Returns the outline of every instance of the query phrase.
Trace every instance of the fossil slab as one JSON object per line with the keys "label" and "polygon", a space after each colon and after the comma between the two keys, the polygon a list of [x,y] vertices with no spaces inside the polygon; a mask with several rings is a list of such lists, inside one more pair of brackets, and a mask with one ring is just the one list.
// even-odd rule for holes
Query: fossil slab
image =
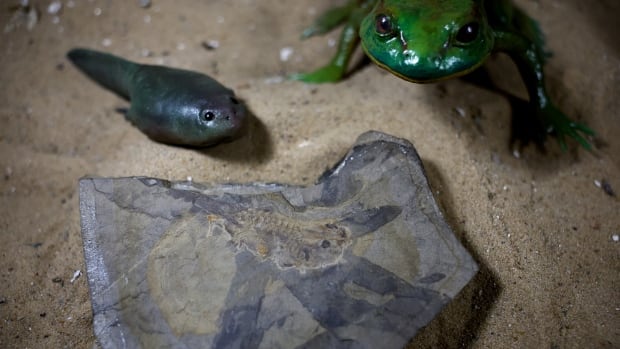
{"label": "fossil slab", "polygon": [[186,182],[172,182],[150,178],[85,178],[80,181],[80,204],[85,255],[93,308],[95,333],[104,348],[295,348],[401,348],[450,301],[478,270],[475,262],[457,240],[443,218],[434,200],[417,153],[409,142],[377,132],[369,132],[360,136],[351,150],[336,166],[320,177],[316,184],[306,187],[265,183],[208,185]]}

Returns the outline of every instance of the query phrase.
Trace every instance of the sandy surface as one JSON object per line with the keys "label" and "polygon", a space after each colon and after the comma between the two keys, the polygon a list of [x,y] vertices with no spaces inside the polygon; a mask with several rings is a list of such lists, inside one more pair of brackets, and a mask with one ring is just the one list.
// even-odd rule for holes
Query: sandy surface
{"label": "sandy surface", "polygon": [[[560,107],[597,130],[601,141],[593,154],[573,146],[564,154],[550,141],[547,154],[540,154],[534,146],[525,147],[516,158],[507,143],[510,135],[510,105],[504,96],[457,79],[427,86],[407,83],[368,64],[342,83],[316,86],[277,79],[285,73],[309,70],[327,61],[334,49],[328,44],[338,33],[300,43],[297,36],[330,1],[297,0],[295,6],[274,0],[154,0],[150,9],[141,8],[138,1],[113,0],[67,1],[58,15],[47,14],[48,1],[32,1],[40,11],[40,19],[30,31],[24,24],[0,34],[0,268],[0,348],[91,348],[95,343],[86,276],[71,280],[76,270],[85,270],[79,222],[77,180],[84,175],[119,176],[141,175],[206,182],[274,181],[307,185],[342,156],[360,133],[373,128],[413,141],[425,163],[435,194],[456,234],[480,264],[481,271],[452,304],[413,340],[414,347],[535,348],[620,347],[620,243],[612,240],[620,231],[620,202],[594,184],[604,179],[620,194],[620,42],[617,38],[618,1],[517,1],[523,8],[540,20],[554,54],[547,66],[549,91]],[[63,56],[75,45],[108,51],[140,62],[159,63],[206,72],[237,91],[255,115],[249,134],[236,141],[199,152],[153,143],[113,110],[128,104],[87,80]],[[512,62],[501,56],[491,59],[486,66],[499,85],[521,96],[525,93]],[[12,15],[6,8],[19,1],[1,0],[0,5],[0,29],[5,29]],[[208,51],[200,43],[214,39],[220,46]],[[287,61],[280,59],[283,48],[293,49]]]}

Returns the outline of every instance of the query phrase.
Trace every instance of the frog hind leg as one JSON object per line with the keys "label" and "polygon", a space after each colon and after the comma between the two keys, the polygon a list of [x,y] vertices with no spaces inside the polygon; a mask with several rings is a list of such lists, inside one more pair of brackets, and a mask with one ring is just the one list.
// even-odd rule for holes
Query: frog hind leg
{"label": "frog hind leg", "polygon": [[[349,61],[360,41],[359,34],[359,28],[364,15],[367,13],[369,5],[360,6],[358,1],[352,1],[341,9],[347,14],[338,12],[338,16],[346,17],[346,22],[341,34],[336,52],[328,64],[314,71],[307,73],[297,73],[289,76],[290,79],[303,81],[309,83],[317,83],[336,82],[342,79],[346,73]],[[317,33],[328,30],[337,25],[336,17],[335,13],[330,21],[325,20],[323,28],[315,33]],[[320,18],[317,22],[321,22]],[[330,14],[329,11],[326,15]]]}
{"label": "frog hind leg", "polygon": [[553,104],[549,97],[545,87],[543,68],[545,52],[543,48],[536,42],[530,39],[520,32],[504,31],[496,31],[496,50],[508,53],[516,64],[526,85],[531,105],[538,123],[548,133],[553,133],[563,151],[567,149],[566,138],[571,138],[578,142],[584,149],[591,150],[591,146],[586,137],[594,135],[593,131],[588,127],[569,118]]}
{"label": "frog hind leg", "polygon": [[538,22],[524,13],[521,9],[514,7],[512,15],[512,23],[517,31],[532,42],[543,64],[544,64],[546,58],[551,56],[551,52],[545,49],[545,37],[543,31],[542,31]]}

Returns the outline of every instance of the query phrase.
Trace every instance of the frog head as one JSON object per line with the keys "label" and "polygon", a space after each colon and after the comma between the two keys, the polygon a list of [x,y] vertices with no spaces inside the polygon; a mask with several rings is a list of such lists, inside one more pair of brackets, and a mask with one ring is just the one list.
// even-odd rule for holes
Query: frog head
{"label": "frog head", "polygon": [[492,29],[487,21],[482,0],[381,0],[363,20],[360,29],[362,46],[367,55],[380,66],[406,80],[416,82],[430,82],[465,74],[480,66],[492,51],[494,40]]}

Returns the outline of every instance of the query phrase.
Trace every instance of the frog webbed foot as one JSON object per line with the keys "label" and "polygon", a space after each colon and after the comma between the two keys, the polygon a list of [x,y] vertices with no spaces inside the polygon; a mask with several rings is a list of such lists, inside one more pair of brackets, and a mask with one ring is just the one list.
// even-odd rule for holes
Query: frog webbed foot
{"label": "frog webbed foot", "polygon": [[509,100],[512,112],[512,124],[510,144],[512,148],[522,148],[531,143],[535,144],[539,151],[545,154],[545,141],[548,135],[554,136],[563,151],[567,150],[566,138],[571,138],[578,142],[584,149],[589,150],[593,149],[590,143],[587,139],[587,136],[594,136],[595,132],[583,124],[573,121],[555,106],[551,104],[541,107],[520,98],[510,96]]}
{"label": "frog webbed foot", "polygon": [[316,70],[312,72],[306,73],[297,73],[289,75],[289,79],[302,81],[308,83],[321,83],[336,82],[342,79],[344,72],[342,68],[335,65],[330,64]]}
{"label": "frog webbed foot", "polygon": [[544,107],[536,107],[536,115],[547,132],[553,134],[556,138],[562,150],[567,150],[566,138],[568,137],[573,139],[579,143],[584,149],[589,150],[593,149],[590,143],[586,138],[588,136],[594,136],[595,132],[588,127],[567,117],[565,114],[552,104],[548,104]]}

